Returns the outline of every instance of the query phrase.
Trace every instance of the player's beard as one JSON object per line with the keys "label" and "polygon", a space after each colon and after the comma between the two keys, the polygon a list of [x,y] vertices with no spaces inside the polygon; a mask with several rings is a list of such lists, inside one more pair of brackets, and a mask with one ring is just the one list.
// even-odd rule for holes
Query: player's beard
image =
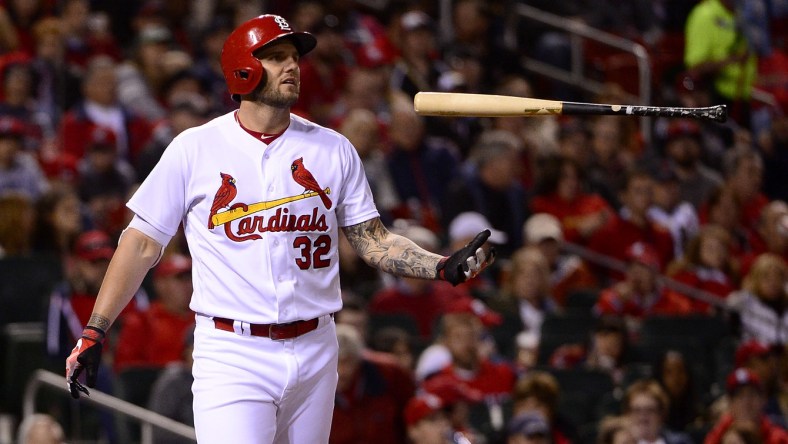
{"label": "player's beard", "polygon": [[271,82],[267,81],[258,85],[256,89],[252,92],[252,96],[255,102],[263,104],[271,107],[284,109],[292,107],[295,104],[299,96],[300,84],[296,79],[296,92],[283,92],[276,87],[273,87]]}

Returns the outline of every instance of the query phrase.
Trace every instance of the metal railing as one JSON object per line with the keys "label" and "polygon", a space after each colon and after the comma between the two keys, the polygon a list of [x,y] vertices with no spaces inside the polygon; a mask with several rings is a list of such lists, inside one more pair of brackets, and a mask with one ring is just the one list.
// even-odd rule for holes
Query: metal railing
{"label": "metal railing", "polygon": [[[592,93],[598,93],[603,90],[604,84],[586,76],[584,70],[584,58],[583,39],[588,39],[630,54],[636,59],[638,74],[638,96],[634,99],[641,105],[649,105],[651,100],[652,84],[650,59],[647,49],[641,44],[603,31],[578,21],[552,14],[522,3],[517,3],[514,7],[512,18],[533,20],[565,32],[569,34],[571,58],[569,71],[522,55],[521,62],[526,69],[541,75],[573,85]],[[641,132],[646,143],[651,142],[651,130],[649,119],[644,117],[640,119]],[[510,19],[509,28],[516,26],[516,21]]]}
{"label": "metal railing", "polygon": [[[83,396],[81,402],[89,403],[137,420],[141,425],[141,444],[153,444],[153,426],[158,427],[185,438],[191,439],[196,442],[196,436],[194,428],[154,412],[102,392],[92,389],[89,396]],[[35,413],[35,401],[38,391],[44,386],[55,389],[55,391],[69,398],[70,394],[65,382],[64,376],[45,370],[35,370],[25,388],[23,403],[23,419]]]}

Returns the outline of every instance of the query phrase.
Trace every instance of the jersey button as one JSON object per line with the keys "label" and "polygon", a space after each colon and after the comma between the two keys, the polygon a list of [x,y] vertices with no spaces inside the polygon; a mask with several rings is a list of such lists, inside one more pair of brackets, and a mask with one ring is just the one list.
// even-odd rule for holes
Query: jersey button
{"label": "jersey button", "polygon": [[280,245],[279,244],[279,241],[277,240],[276,240],[272,243],[276,246]]}

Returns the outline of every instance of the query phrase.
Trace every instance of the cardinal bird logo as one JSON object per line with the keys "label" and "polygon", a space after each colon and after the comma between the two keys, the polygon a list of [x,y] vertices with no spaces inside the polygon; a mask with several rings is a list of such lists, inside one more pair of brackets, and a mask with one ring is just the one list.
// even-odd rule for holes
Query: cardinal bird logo
{"label": "cardinal bird logo", "polygon": [[297,183],[305,188],[304,193],[312,191],[318,194],[327,210],[332,207],[332,202],[325,192],[320,186],[311,173],[303,166],[303,158],[298,158],[292,163],[291,168],[293,179]]}
{"label": "cardinal bird logo", "polygon": [[214,197],[208,220],[208,229],[214,229],[214,224],[212,220],[213,216],[221,209],[227,207],[237,195],[236,180],[231,175],[220,172],[222,182]]}

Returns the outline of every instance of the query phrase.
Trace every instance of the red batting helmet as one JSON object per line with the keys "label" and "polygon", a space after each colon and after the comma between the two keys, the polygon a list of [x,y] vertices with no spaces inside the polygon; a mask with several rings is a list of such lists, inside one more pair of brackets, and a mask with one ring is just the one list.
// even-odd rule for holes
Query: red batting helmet
{"label": "red batting helmet", "polygon": [[316,39],[310,33],[293,31],[289,23],[283,17],[268,14],[259,16],[244,22],[231,33],[224,44],[221,56],[221,66],[228,88],[234,99],[239,95],[251,93],[264,77],[264,71],[258,59],[254,57],[253,53],[264,46],[284,38],[290,39],[297,49],[300,55],[304,55],[316,46]]}

